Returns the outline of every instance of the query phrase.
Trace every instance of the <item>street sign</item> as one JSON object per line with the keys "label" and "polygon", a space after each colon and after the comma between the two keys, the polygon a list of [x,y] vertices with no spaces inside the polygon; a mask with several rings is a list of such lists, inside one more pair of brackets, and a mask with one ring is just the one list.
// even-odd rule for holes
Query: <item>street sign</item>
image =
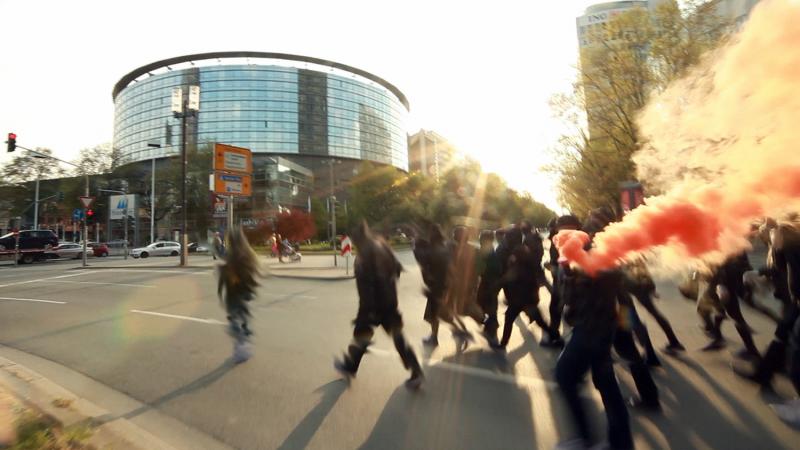
{"label": "street sign", "polygon": [[193,111],[199,111],[200,95],[200,87],[196,85],[189,86],[189,96],[187,108]]}
{"label": "street sign", "polygon": [[79,198],[84,208],[89,208],[94,200],[94,197],[80,196]]}
{"label": "street sign", "polygon": [[216,143],[215,145],[213,167],[214,171],[223,171],[249,175],[252,174],[252,154],[250,150],[245,148],[236,147],[224,144]]}
{"label": "street sign", "polygon": [[174,113],[179,114],[183,112],[183,93],[182,88],[178,87],[174,87],[172,91],[171,110]]}
{"label": "street sign", "polygon": [[73,210],[73,214],[72,215],[73,221],[78,221],[82,220],[83,216],[83,210],[78,208],[77,208]]}
{"label": "street sign", "polygon": [[342,241],[341,244],[341,256],[345,256],[347,257],[351,256],[352,250],[352,245],[351,241],[349,237],[345,236]]}
{"label": "street sign", "polygon": [[252,193],[251,175],[245,175],[231,174],[220,172],[215,172],[214,177],[214,193],[220,195],[250,196]]}

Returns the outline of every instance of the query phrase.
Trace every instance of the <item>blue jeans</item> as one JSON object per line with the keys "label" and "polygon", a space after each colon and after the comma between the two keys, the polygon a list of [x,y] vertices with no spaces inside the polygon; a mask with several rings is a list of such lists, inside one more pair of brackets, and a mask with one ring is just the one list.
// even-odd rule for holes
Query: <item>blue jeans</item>
{"label": "blue jeans", "polygon": [[579,395],[579,389],[587,372],[591,371],[594,386],[600,393],[605,409],[608,425],[608,440],[611,448],[625,450],[633,448],[628,412],[615,377],[610,351],[613,343],[613,332],[600,336],[596,333],[590,332],[580,325],[573,329],[571,337],[559,357],[555,370],[556,380],[566,401],[580,437],[588,445],[594,443],[583,403]]}

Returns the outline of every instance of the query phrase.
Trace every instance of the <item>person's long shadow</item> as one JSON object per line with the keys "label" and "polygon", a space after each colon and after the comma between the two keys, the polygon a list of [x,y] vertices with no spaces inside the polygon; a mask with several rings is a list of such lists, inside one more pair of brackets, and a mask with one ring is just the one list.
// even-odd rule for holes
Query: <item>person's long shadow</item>
{"label": "person's long shadow", "polygon": [[[772,431],[766,428],[750,408],[725,389],[696,362],[689,359],[662,359],[665,374],[657,378],[664,413],[654,415],[631,412],[632,421],[635,425],[635,433],[643,438],[647,443],[649,448],[664,448],[663,442],[656,439],[652,432],[648,432],[652,427],[642,425],[649,422],[659,430],[668,447],[673,449],[694,448],[757,449],[776,449],[785,448],[784,444],[775,439]],[[685,377],[677,367],[681,363],[698,375],[721,401],[728,405],[714,405],[709,395],[698,388],[695,383]],[[730,418],[719,412],[724,407],[736,417]]]}
{"label": "person's long shadow", "polygon": [[347,388],[347,382],[340,379],[329,382],[317,388],[314,392],[322,392],[322,396],[317,404],[294,429],[278,448],[282,450],[297,449],[301,449],[306,448],[325,418],[330,412],[342,394]]}
{"label": "person's long shadow", "polygon": [[[479,349],[475,349],[446,358],[425,368],[426,380],[420,392],[410,392],[403,386],[397,388],[387,402],[375,426],[367,439],[362,445],[362,449],[390,449],[421,448],[451,449],[524,448],[537,448],[530,396],[527,390],[512,382],[504,374],[513,375],[513,370],[501,355]],[[499,372],[504,375],[491,376]]]}
{"label": "person's long shadow", "polygon": [[94,420],[97,424],[111,422],[120,418],[131,419],[148,411],[153,409],[157,409],[161,406],[174,399],[209,386],[221,378],[237,365],[230,357],[212,371],[196,379],[189,383],[166,394],[127,413],[120,415],[107,415],[95,417]]}

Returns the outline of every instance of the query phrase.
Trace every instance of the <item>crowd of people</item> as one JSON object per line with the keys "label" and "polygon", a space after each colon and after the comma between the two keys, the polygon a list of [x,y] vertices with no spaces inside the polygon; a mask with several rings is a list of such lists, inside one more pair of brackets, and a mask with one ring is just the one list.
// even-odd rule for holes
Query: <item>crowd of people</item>
{"label": "crowd of people", "polygon": [[[560,231],[581,230],[589,236],[588,250],[596,233],[618,218],[610,209],[595,209],[584,222],[571,215],[560,216],[549,223],[550,250],[546,257],[543,239],[527,220],[503,229],[480,231],[477,246],[469,242],[469,229],[458,226],[448,240],[439,226],[432,224],[413,238],[413,253],[422,274],[426,304],[423,318],[430,326],[431,334],[422,341],[425,346],[439,346],[439,327],[443,321],[450,329],[459,353],[476,341],[467,324],[473,321],[490,347],[502,353],[511,339],[514,321],[522,314],[542,329],[541,347],[560,352],[554,374],[579,437],[560,444],[559,448],[589,448],[596,443],[579,390],[588,372],[601,396],[607,420],[607,448],[633,449],[628,407],[653,411],[660,411],[659,390],[649,370],[662,364],[636,308],[641,305],[655,320],[667,338],[666,355],[686,351],[669,321],[656,307],[657,289],[643,258],[624,262],[619,267],[590,276],[558,253]],[[704,351],[714,351],[726,346],[720,329],[726,318],[731,318],[745,346],[733,366],[735,373],[768,388],[775,373],[785,370],[800,396],[800,229],[796,217],[785,221],[767,220],[753,231],[768,245],[767,265],[754,271],[745,252],[692,273],[679,289],[683,295],[696,302],[698,315],[710,340]],[[405,368],[411,373],[406,386],[417,390],[425,379],[421,364],[403,333],[403,319],[398,309],[397,282],[404,268],[386,242],[364,223],[351,235],[357,251],[355,274],[359,303],[352,340],[342,357],[335,360],[335,367],[348,381],[355,376],[372,340],[374,328],[380,326],[391,336]],[[243,234],[233,234],[226,263],[220,267],[220,295],[226,306],[238,360],[249,358],[246,302],[253,298],[256,269],[250,257]],[[740,299],[776,323],[775,336],[763,355],[754,343],[751,330],[740,310]],[[628,367],[639,395],[625,401],[614,374],[612,350]],[[800,425],[800,399],[772,406],[782,420]],[[759,303],[754,292],[767,283],[783,306],[778,313]],[[547,321],[539,306],[542,289],[550,293]],[[502,332],[498,318],[501,291],[506,302]]]}

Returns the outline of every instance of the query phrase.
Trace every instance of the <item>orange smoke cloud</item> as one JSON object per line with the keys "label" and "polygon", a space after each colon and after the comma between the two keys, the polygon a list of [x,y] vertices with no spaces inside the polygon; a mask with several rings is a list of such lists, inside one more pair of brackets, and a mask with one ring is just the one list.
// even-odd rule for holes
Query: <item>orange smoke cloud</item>
{"label": "orange smoke cloud", "polygon": [[694,71],[652,99],[639,118],[644,145],[634,158],[640,178],[651,188],[662,190],[665,194],[647,199],[647,205],[636,209],[595,236],[592,250],[584,251],[587,235],[574,232],[560,232],[555,241],[561,255],[591,274],[613,267],[626,258],[654,249],[665,249],[696,260],[715,261],[749,247],[746,237],[751,222],[765,216],[778,216],[786,212],[800,210],[800,97],[800,29],[795,22],[800,13],[800,2],[788,0],[763,0],[755,9],[741,31],[723,48],[711,55]]}

